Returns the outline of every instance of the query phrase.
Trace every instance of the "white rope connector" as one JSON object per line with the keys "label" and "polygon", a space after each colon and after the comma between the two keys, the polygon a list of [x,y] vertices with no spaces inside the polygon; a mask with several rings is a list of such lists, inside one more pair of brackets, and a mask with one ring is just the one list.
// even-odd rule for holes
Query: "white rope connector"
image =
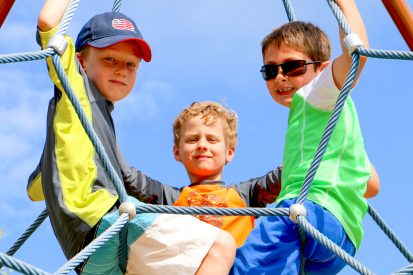
{"label": "white rope connector", "polygon": [[355,33],[349,33],[343,40],[343,45],[350,55],[356,50],[358,46],[364,46],[363,42],[362,41],[359,36]]}
{"label": "white rope connector", "polygon": [[304,217],[306,217],[307,213],[306,208],[301,204],[294,204],[290,206],[289,210],[290,214],[289,217],[293,222],[297,224],[298,222],[297,217],[300,215]]}
{"label": "white rope connector", "polygon": [[118,211],[120,216],[121,215],[124,213],[125,213],[129,214],[129,218],[128,221],[129,221],[136,217],[136,207],[134,203],[127,201],[125,201],[120,205]]}
{"label": "white rope connector", "polygon": [[63,55],[68,45],[68,43],[64,37],[64,35],[57,34],[52,37],[47,45],[47,48],[52,48],[61,56]]}

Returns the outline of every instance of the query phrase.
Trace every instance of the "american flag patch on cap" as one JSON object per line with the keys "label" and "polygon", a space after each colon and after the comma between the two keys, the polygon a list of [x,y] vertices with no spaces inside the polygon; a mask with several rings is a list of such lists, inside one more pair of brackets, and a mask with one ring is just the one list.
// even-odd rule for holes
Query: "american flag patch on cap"
{"label": "american flag patch on cap", "polygon": [[124,30],[135,31],[135,29],[133,25],[129,20],[123,19],[113,19],[112,24],[113,27],[118,30]]}

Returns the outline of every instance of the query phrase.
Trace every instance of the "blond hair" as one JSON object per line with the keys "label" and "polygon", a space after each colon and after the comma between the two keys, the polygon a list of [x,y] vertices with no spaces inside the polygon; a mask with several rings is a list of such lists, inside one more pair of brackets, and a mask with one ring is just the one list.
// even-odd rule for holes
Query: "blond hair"
{"label": "blond hair", "polygon": [[282,46],[294,49],[303,53],[309,57],[312,61],[326,61],[330,59],[331,55],[331,43],[326,33],[317,26],[313,25],[312,23],[299,21],[294,21],[285,24],[274,30],[264,38],[261,44],[263,57],[268,47],[272,45],[278,48]]}
{"label": "blond hair", "polygon": [[176,118],[173,124],[174,144],[175,146],[179,146],[181,132],[184,122],[193,117],[200,116],[203,120],[205,125],[210,125],[219,119],[221,119],[224,128],[224,132],[226,144],[228,148],[235,148],[237,143],[237,123],[238,119],[237,114],[233,111],[216,102],[208,101],[201,102],[195,102],[185,108]]}

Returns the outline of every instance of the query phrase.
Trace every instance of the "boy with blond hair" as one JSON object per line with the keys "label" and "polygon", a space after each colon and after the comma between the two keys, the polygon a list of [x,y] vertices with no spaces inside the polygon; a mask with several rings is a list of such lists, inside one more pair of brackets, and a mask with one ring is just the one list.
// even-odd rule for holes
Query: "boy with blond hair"
{"label": "boy with blond hair", "polygon": [[[47,61],[50,77],[55,85],[55,95],[49,105],[46,143],[38,169],[31,176],[28,188],[29,196],[34,200],[45,200],[54,232],[67,258],[71,258],[114,223],[119,217],[117,210],[119,203],[118,195],[83,128],[61,84],[50,57]],[[150,61],[151,57],[150,47],[144,40],[133,20],[121,13],[108,12],[95,16],[87,22],[81,30],[74,45],[70,37],[64,37],[68,44],[67,48],[61,57],[61,62],[69,81],[104,148],[113,167],[119,177],[124,179],[126,191],[130,194],[136,179],[129,177],[129,172],[135,170],[124,161],[117,144],[111,113],[114,107],[114,103],[128,96],[134,85],[141,60]],[[103,245],[75,270],[79,273],[88,274],[163,274],[227,274],[232,264],[235,253],[235,243],[230,234],[190,216],[149,214],[138,215],[127,223],[128,260],[125,271],[120,269],[118,256],[119,235],[115,236]],[[70,0],[46,0],[38,19],[38,32],[42,49],[46,48],[56,31]],[[137,206],[142,205],[136,198],[127,198]]]}
{"label": "boy with blond hair", "polygon": [[[136,187],[134,195],[149,203],[182,206],[220,207],[265,207],[268,203],[272,203],[277,197],[281,188],[281,168],[279,167],[261,177],[230,186],[226,186],[222,180],[222,176],[225,165],[233,159],[237,142],[237,114],[216,102],[204,101],[202,102],[195,102],[188,106],[178,115],[173,124],[174,143],[173,150],[175,159],[183,164],[190,179],[190,184],[186,187],[178,188],[152,181]],[[250,216],[229,216],[197,215],[199,219],[229,232],[235,238],[238,248],[242,245],[254,226],[255,218]]]}
{"label": "boy with blond hair", "polygon": [[[289,207],[295,203],[310,165],[350,67],[352,58],[344,48],[342,54],[330,63],[331,46],[328,38],[322,30],[310,23],[300,22],[290,22],[275,30],[265,37],[262,43],[263,64],[261,71],[269,92],[273,99],[281,105],[290,108],[283,162],[282,189],[276,202],[279,207]],[[364,197],[371,197],[377,194],[379,187],[378,177],[366,154],[356,111],[352,99],[348,97],[319,167],[304,205],[307,211],[306,219],[322,233],[348,253],[353,256],[360,245],[363,235],[362,220],[367,210],[367,203]],[[298,226],[286,216],[279,217],[263,217],[260,224],[251,233],[244,246],[238,249],[231,274],[298,274],[300,270],[300,242],[298,236]],[[308,234],[303,254],[305,260],[305,274],[336,274],[346,265],[343,260]],[[361,16],[353,0],[335,0],[342,10],[354,33],[358,35],[364,45],[368,46],[367,36]],[[362,57],[357,77],[366,62],[366,58]],[[340,29],[341,39],[345,33]]]}

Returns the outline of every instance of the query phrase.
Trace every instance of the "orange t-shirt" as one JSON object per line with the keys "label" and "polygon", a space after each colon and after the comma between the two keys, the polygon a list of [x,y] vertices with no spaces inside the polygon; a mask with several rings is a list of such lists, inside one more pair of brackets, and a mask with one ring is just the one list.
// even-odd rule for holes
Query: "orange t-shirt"
{"label": "orange t-shirt", "polygon": [[[235,207],[237,208],[246,207],[245,203],[238,193],[235,189],[226,187],[218,184],[201,184],[183,188],[179,198],[173,205],[180,206],[216,207]],[[196,215],[197,218],[212,225],[227,231],[235,238],[237,246],[238,247],[242,246],[254,226],[254,222],[255,218],[251,216],[224,216],[202,215]]]}

